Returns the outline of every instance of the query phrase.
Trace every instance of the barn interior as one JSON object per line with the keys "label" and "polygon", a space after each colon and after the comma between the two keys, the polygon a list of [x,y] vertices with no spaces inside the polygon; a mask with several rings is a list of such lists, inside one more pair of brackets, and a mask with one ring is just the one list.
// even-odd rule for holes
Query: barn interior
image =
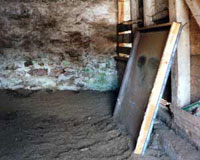
{"label": "barn interior", "polygon": [[[200,107],[199,103],[200,97],[200,19],[200,0],[8,0],[0,0],[0,124],[0,160],[80,160],[192,160],[200,160]],[[139,28],[144,28],[169,25],[173,22],[179,22],[182,26],[182,30],[173,62],[159,107],[149,142],[145,154],[134,154],[135,148],[128,132],[120,128],[113,116],[119,92],[133,45],[134,36]]]}

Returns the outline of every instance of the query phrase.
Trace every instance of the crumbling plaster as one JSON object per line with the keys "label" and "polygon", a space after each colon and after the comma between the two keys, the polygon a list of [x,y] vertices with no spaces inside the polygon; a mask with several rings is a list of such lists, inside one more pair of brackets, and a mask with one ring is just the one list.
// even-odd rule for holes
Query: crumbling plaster
{"label": "crumbling plaster", "polygon": [[105,91],[117,88],[117,76],[116,63],[114,59],[115,54],[115,46],[117,11],[117,1],[115,0],[49,0],[0,0],[0,76],[0,89],[16,89],[20,88],[31,89],[48,89],[71,90],[88,89]]}

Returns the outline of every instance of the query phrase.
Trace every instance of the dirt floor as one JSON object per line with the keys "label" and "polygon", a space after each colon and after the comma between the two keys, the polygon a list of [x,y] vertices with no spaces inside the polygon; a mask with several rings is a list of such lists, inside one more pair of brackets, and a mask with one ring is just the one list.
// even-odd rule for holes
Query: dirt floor
{"label": "dirt floor", "polygon": [[[54,92],[50,91],[39,91],[35,92],[25,91],[0,91],[0,160],[53,160],[51,159],[60,160],[123,160],[130,159],[132,149],[129,136],[119,130],[113,121],[112,117],[113,107],[115,105],[116,95],[114,92],[104,92],[84,91],[80,92],[66,91],[59,91]],[[155,131],[152,137],[150,144],[147,151],[147,155],[156,157],[160,160],[170,160],[161,149],[157,140],[157,135]]]}

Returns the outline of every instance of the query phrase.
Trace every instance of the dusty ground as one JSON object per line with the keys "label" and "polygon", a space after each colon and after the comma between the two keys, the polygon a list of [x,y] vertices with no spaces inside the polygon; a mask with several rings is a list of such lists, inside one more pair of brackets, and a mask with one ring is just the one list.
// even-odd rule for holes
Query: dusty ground
{"label": "dusty ground", "polygon": [[[127,135],[119,131],[112,119],[112,108],[115,104],[116,96],[113,92],[95,92],[89,91],[79,92],[59,91],[61,92],[41,91],[36,92],[12,91],[1,91],[0,96],[0,160],[20,160],[24,159],[31,160],[50,160],[52,159],[63,160],[123,160],[130,159],[131,151],[130,139]],[[165,154],[161,152],[155,133],[147,151],[147,155],[158,157],[161,160],[169,160]]]}

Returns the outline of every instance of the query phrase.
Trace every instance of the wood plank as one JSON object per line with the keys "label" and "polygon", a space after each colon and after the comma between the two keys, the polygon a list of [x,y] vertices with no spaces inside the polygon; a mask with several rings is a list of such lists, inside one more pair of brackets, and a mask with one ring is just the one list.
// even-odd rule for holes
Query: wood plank
{"label": "wood plank", "polygon": [[185,0],[186,3],[190,9],[190,11],[191,11],[193,15],[196,20],[196,21],[200,27],[200,0]]}
{"label": "wood plank", "polygon": [[165,22],[165,23],[169,22],[169,16],[168,15],[169,11],[168,10],[164,10],[160,12],[159,12],[154,15],[153,16],[152,18],[154,23],[158,23],[161,24],[158,22]]}
{"label": "wood plank", "polygon": [[191,98],[190,91],[190,32],[189,11],[187,6],[183,0],[169,0],[169,10],[170,20],[171,22],[176,21],[181,22],[184,26],[179,43],[177,50],[177,56],[175,60],[174,64],[172,68],[172,74],[171,78],[172,86],[172,105],[175,106],[182,107],[186,105],[190,104],[190,96]]}
{"label": "wood plank", "polygon": [[129,31],[130,30],[131,32],[132,28],[132,24],[118,24],[117,27],[117,31],[120,32]]}
{"label": "wood plank", "polygon": [[162,147],[165,151],[171,160],[199,160],[200,158],[200,152],[194,147],[196,146],[191,145],[187,140],[183,138],[179,135],[175,134],[172,130],[168,129],[162,129],[164,130],[159,130],[159,140],[162,146]]}
{"label": "wood plank", "polygon": [[167,23],[155,25],[148,26],[137,28],[138,31],[149,30],[156,29],[154,28],[158,29],[166,27],[171,27],[172,23],[170,22],[171,23]]}
{"label": "wood plank", "polygon": [[137,28],[138,25],[137,24],[139,22],[141,22],[141,20],[139,20],[139,1],[137,0],[130,0],[131,12],[131,19],[132,21],[136,21],[137,23],[133,24],[133,29]]}
{"label": "wood plank", "polygon": [[154,23],[158,23],[161,24],[158,22],[165,23],[169,22],[169,17],[168,4],[168,0],[155,0],[155,13],[152,18],[153,18]]}
{"label": "wood plank", "polygon": [[200,55],[200,42],[199,44],[200,40],[200,28],[195,19],[193,18],[195,17],[191,17],[190,20],[190,33],[191,49],[191,55]]}
{"label": "wood plank", "polygon": [[132,48],[132,43],[119,43],[119,47],[123,47]]}
{"label": "wood plank", "polygon": [[131,48],[127,47],[122,47],[118,46],[117,49],[118,54],[119,53],[130,54],[131,50]]}
{"label": "wood plank", "polygon": [[124,20],[124,5],[123,1],[118,0],[118,24],[122,23]]}
{"label": "wood plank", "polygon": [[[137,31],[136,33],[140,34],[140,42],[137,48],[137,51],[131,52],[131,53],[125,73],[115,109],[114,116],[115,120],[119,123],[119,126],[123,129],[127,130],[131,137],[133,142],[133,148],[135,147],[137,140],[141,127],[150,96],[158,70],[159,66],[162,56],[168,37],[169,31],[163,30],[165,31],[151,32],[141,32]],[[161,95],[161,91],[163,92],[167,79],[167,73],[165,72],[160,75],[163,79],[163,75],[165,81],[158,82],[162,86],[162,91],[159,87],[155,96]],[[164,52],[166,59],[166,55],[171,58],[171,54],[168,50]],[[165,59],[161,62],[164,63],[164,67],[169,66],[168,62],[164,61]],[[174,40],[176,42],[176,38],[175,40],[171,38],[171,35],[168,41],[169,41],[173,44]],[[169,72],[169,68],[164,68],[162,71],[165,71],[165,69]],[[173,28],[173,35],[177,33],[175,32]],[[158,100],[153,103],[158,103],[159,98]],[[176,48],[173,45],[172,49]],[[180,24],[174,23],[176,24],[180,26]],[[164,80],[160,79],[158,80]]]}
{"label": "wood plank", "polygon": [[155,13],[155,0],[143,0],[143,8],[144,12],[143,10],[144,14],[144,25],[147,26],[154,24],[153,20],[153,16]]}
{"label": "wood plank", "polygon": [[131,20],[130,5],[130,0],[118,0],[118,24],[123,23],[125,21],[129,21]]}
{"label": "wood plank", "polygon": [[173,23],[172,27],[171,27],[167,42],[164,50],[159,68],[154,85],[154,86],[151,93],[145,114],[144,118],[139,135],[134,153],[137,154],[144,154],[145,151],[152,131],[154,119],[155,119],[158,109],[161,97],[164,91],[164,87],[166,83],[168,75],[169,75],[171,65],[173,56],[175,55],[176,49],[176,45],[178,37],[180,33],[180,29],[181,25],[178,23]]}
{"label": "wood plank", "polygon": [[123,57],[124,56],[119,57],[121,56],[117,56],[114,58],[118,61],[122,61],[126,63],[127,62],[129,58]]}
{"label": "wood plank", "polygon": [[121,109],[121,104],[125,94],[123,93],[126,91],[128,84],[129,78],[131,74],[132,70],[127,68],[131,68],[132,65],[134,61],[134,58],[136,51],[137,50],[140,38],[140,33],[138,32],[136,32],[134,39],[133,45],[134,45],[131,51],[130,57],[128,61],[124,75],[122,82],[122,86],[121,86],[117,101],[117,102],[114,113],[114,117],[116,121],[120,121],[120,114],[124,112],[121,112],[122,108]]}
{"label": "wood plank", "polygon": [[173,114],[172,127],[180,134],[189,141],[196,147],[199,149],[200,149],[200,117],[195,116],[185,111],[178,107],[172,107],[172,106],[170,107]]}
{"label": "wood plank", "polygon": [[133,41],[133,35],[131,34],[121,34],[123,35],[118,35],[118,42],[121,43],[132,43]]}
{"label": "wood plank", "polygon": [[161,108],[159,110],[158,115],[158,119],[159,119],[163,122],[170,128],[174,130],[177,134],[177,135],[181,135],[185,140],[191,144],[193,144],[194,147],[199,149],[200,151],[200,117],[192,115],[193,114],[189,113],[178,107],[172,106],[170,106],[170,113],[168,109],[166,110],[161,104]]}

